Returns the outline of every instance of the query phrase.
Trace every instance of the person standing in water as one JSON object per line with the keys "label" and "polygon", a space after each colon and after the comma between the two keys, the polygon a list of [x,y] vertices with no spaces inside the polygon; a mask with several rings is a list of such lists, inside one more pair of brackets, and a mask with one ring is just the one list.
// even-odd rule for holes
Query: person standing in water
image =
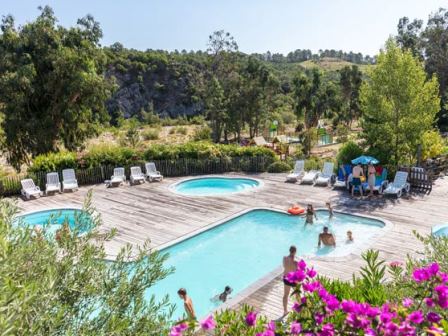
{"label": "person standing in water", "polygon": [[332,219],[334,215],[333,209],[330,201],[328,201],[327,203],[326,201],[326,205],[329,213],[329,219]]}
{"label": "person standing in water", "polygon": [[292,245],[289,250],[289,255],[284,257],[283,258],[283,269],[284,267],[283,275],[284,291],[283,300],[283,304],[284,314],[285,316],[288,312],[287,307],[288,309],[288,300],[291,288],[295,288],[295,284],[289,283],[287,279],[284,277],[286,277],[288,273],[296,271],[298,263],[295,259],[295,256],[297,251],[296,246]]}
{"label": "person standing in water", "polygon": [[186,313],[189,320],[195,320],[196,318],[195,312],[194,310],[193,303],[191,299],[187,294],[187,292],[185,288],[180,288],[177,293],[178,293],[179,297],[184,301],[184,308]]}
{"label": "person standing in water", "polygon": [[315,211],[312,205],[313,204],[308,204],[306,211],[306,216],[305,225],[308,224],[313,224],[315,218],[317,221],[317,216]]}
{"label": "person standing in water", "polygon": [[354,241],[354,240],[353,236],[352,231],[348,230],[347,233],[347,238],[346,243],[353,243]]}
{"label": "person standing in water", "polygon": [[318,244],[318,248],[320,248],[322,243],[325,246],[329,246],[336,247],[336,241],[334,235],[328,231],[328,227],[324,227],[323,230],[324,231],[320,234],[319,235]]}

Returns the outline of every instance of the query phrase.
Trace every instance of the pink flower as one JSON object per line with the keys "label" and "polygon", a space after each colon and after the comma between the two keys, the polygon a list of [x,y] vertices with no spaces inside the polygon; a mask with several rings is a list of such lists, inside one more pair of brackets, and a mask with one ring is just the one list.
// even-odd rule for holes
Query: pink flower
{"label": "pink flower", "polygon": [[306,263],[302,258],[298,263],[297,265],[299,270],[305,271],[303,270],[305,270],[307,265],[306,264]]}
{"label": "pink flower", "polygon": [[342,310],[346,313],[354,312],[356,308],[356,303],[352,300],[343,300],[341,304]]}
{"label": "pink flower", "polygon": [[438,323],[441,319],[440,315],[434,312],[429,312],[426,317],[428,321],[434,323]]}
{"label": "pink flower", "polygon": [[252,327],[253,326],[256,324],[257,314],[256,312],[252,312],[252,311],[248,313],[245,318],[245,321],[247,325]]}
{"label": "pink flower", "polygon": [[401,267],[402,263],[398,261],[392,261],[394,262],[390,262],[389,266],[392,268],[394,268]]}
{"label": "pink flower", "polygon": [[411,306],[413,304],[413,300],[409,298],[405,298],[404,300],[403,298],[402,305],[407,308]]}
{"label": "pink flower", "polygon": [[314,316],[314,318],[317,325],[322,324],[322,323],[324,319],[324,314],[318,313],[317,312]]}
{"label": "pink flower", "polygon": [[320,336],[334,336],[334,327],[331,323],[327,323],[329,324],[325,324],[322,328],[322,331],[317,334]]}
{"label": "pink flower", "polygon": [[430,275],[435,276],[437,275],[440,269],[439,265],[436,263],[432,263],[427,269]]}
{"label": "pink flower", "polygon": [[210,315],[204,320],[200,323],[202,329],[207,330],[211,330],[215,329],[216,325],[216,323],[212,315]]}
{"label": "pink flower", "polygon": [[182,323],[172,327],[170,332],[170,336],[182,336],[183,332],[188,329],[188,327],[187,323]]}
{"label": "pink flower", "polygon": [[317,275],[317,272],[312,268],[310,269],[308,269],[307,274],[308,277],[313,278]]}
{"label": "pink flower", "polygon": [[292,322],[290,326],[290,334],[293,335],[299,335],[299,334],[301,331],[301,324],[297,322]]}
{"label": "pink flower", "polygon": [[429,273],[426,269],[422,268],[423,269],[417,269],[413,271],[413,279],[418,283],[425,281],[426,281],[430,278],[430,274]]}
{"label": "pink flower", "polygon": [[432,300],[434,299],[429,298],[425,298],[424,300],[425,304],[429,307],[434,307],[435,305],[434,301]]}
{"label": "pink flower", "polygon": [[413,312],[408,315],[407,320],[415,324],[420,324],[424,321],[424,317],[422,312],[418,310]]}
{"label": "pink flower", "polygon": [[302,305],[296,302],[294,302],[292,308],[294,311],[299,313],[302,309]]}

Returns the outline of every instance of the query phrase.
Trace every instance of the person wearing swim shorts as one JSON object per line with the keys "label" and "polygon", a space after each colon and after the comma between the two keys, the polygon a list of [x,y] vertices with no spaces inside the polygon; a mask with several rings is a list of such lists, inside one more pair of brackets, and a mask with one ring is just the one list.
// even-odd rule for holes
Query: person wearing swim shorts
{"label": "person wearing swim shorts", "polygon": [[295,257],[297,250],[295,246],[291,246],[289,250],[289,255],[284,257],[283,258],[283,266],[284,268],[283,277],[284,288],[283,303],[284,314],[285,316],[288,312],[287,308],[288,304],[288,300],[291,288],[295,287],[295,284],[290,283],[286,278],[285,278],[288,273],[293,272],[297,270],[297,262],[295,259]]}
{"label": "person wearing swim shorts", "polygon": [[352,174],[353,177],[352,182],[352,189],[351,194],[353,198],[354,196],[354,191],[357,186],[359,190],[362,198],[363,194],[363,192],[361,182],[361,177],[364,174],[361,166],[359,165],[361,164],[357,164],[353,169]]}

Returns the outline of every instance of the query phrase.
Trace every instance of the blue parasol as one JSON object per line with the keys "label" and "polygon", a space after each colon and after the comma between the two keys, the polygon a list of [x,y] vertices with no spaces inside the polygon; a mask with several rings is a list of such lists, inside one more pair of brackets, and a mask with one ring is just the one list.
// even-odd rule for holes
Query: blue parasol
{"label": "blue parasol", "polygon": [[357,158],[352,160],[351,163],[354,164],[359,164],[366,165],[370,163],[374,164],[378,164],[379,162],[376,158],[369,156],[361,155],[363,156],[361,156]]}

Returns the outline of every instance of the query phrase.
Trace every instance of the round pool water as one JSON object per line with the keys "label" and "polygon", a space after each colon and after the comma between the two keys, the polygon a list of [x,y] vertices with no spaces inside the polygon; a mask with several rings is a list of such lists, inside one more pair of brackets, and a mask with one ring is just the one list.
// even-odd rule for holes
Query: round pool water
{"label": "round pool water", "polygon": [[191,179],[178,183],[173,186],[174,191],[181,194],[192,196],[205,196],[220,195],[231,194],[255,188],[259,186],[260,182],[254,179],[248,178],[215,177],[207,177],[205,178],[201,178]]}
{"label": "round pool water", "polygon": [[50,234],[54,234],[57,230],[61,228],[64,223],[68,224],[71,230],[77,229],[81,235],[91,229],[92,223],[90,215],[86,212],[80,209],[50,209],[52,210],[47,210],[29,213],[17,216],[15,223],[19,225],[23,225],[29,227],[35,227],[37,226],[46,227],[46,231]]}
{"label": "round pool water", "polygon": [[448,224],[441,224],[443,225],[438,225],[432,228],[432,235],[439,237],[444,236],[444,237],[448,237]]}

